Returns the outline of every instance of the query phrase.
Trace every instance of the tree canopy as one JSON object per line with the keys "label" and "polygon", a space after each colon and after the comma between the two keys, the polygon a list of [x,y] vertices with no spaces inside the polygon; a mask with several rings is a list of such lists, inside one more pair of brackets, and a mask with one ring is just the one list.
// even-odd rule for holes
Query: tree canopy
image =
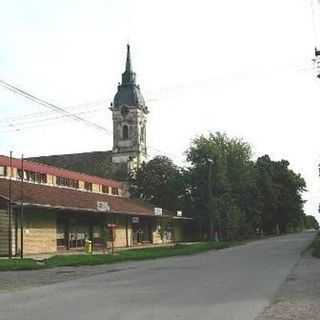
{"label": "tree canopy", "polygon": [[195,138],[186,152],[187,167],[183,168],[178,167],[168,157],[158,156],[141,166],[130,179],[131,195],[147,200],[160,207],[173,210],[183,210],[184,214],[193,217],[199,228],[199,237],[212,239],[218,236],[224,239],[231,239],[247,237],[256,233],[283,233],[300,228],[306,220],[303,210],[304,203],[302,195],[306,188],[305,179],[290,169],[288,160],[274,161],[267,155],[260,157],[256,160],[252,160],[252,153],[251,146],[241,139],[229,137],[225,134],[217,132]]}

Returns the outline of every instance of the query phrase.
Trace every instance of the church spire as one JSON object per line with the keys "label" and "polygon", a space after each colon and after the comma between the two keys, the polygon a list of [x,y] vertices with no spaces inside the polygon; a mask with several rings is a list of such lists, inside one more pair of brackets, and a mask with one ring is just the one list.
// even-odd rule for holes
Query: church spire
{"label": "church spire", "polygon": [[131,57],[130,50],[130,46],[131,45],[127,44],[127,49],[126,66],[125,71],[122,75],[122,85],[126,85],[135,84],[135,81],[136,75],[132,70]]}
{"label": "church spire", "polygon": [[127,44],[127,51],[126,66],[126,72],[132,72],[131,67],[131,59],[130,48],[130,44]]}

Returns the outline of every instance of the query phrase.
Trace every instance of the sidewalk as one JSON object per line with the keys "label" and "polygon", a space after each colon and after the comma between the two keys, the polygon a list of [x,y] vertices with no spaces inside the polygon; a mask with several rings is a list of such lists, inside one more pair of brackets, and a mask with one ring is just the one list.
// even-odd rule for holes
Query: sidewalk
{"label": "sidewalk", "polygon": [[320,259],[314,258],[311,255],[309,251],[303,255],[298,263],[287,278],[284,284],[280,288],[274,300],[273,304],[266,308],[264,311],[256,320],[320,320]]}

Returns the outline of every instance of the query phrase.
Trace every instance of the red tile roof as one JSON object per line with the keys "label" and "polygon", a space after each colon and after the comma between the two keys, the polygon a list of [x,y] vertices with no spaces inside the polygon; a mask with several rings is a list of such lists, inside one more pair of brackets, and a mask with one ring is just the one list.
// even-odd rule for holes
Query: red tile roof
{"label": "red tile roof", "polygon": [[[27,160],[24,160],[24,169],[27,170],[40,173],[63,177],[82,181],[114,187],[121,188],[121,182],[115,180],[102,178],[81,173],[52,166],[39,163]],[[10,166],[10,159],[6,156],[0,155],[0,166]],[[19,159],[13,158],[12,165],[14,168],[21,169],[21,160]]]}
{"label": "red tile roof", "polygon": [[[141,215],[154,216],[154,206],[144,201],[120,197],[81,191],[58,187],[30,183],[24,182],[24,203],[26,204],[39,205],[45,207],[68,209],[75,209],[79,211],[84,210],[82,211],[88,210],[93,211],[97,210],[97,202],[99,201],[108,202],[111,209],[111,212],[132,215]],[[12,201],[18,203],[21,199],[20,194],[21,186],[21,182],[12,180]],[[8,198],[9,192],[9,179],[0,178],[0,196]],[[169,211],[165,211],[164,214],[171,215]]]}

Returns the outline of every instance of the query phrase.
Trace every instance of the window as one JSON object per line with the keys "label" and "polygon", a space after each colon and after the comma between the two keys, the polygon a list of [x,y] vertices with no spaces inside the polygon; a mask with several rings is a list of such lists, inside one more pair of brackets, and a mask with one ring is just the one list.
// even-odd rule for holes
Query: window
{"label": "window", "polygon": [[109,193],[109,187],[104,185],[102,185],[102,193]]}
{"label": "window", "polygon": [[34,182],[36,181],[36,173],[31,171],[25,171],[26,179],[26,180]]}
{"label": "window", "polygon": [[0,166],[0,176],[6,176],[7,172],[7,167],[5,166]]}
{"label": "window", "polygon": [[123,140],[128,140],[128,135],[129,137],[128,132],[128,126],[126,125],[124,125],[122,129],[122,136]]}
{"label": "window", "polygon": [[35,179],[37,183],[41,183],[43,184],[47,183],[47,175],[45,174],[40,173],[36,173],[35,178]]}
{"label": "window", "polygon": [[92,191],[92,183],[86,182],[85,182],[84,186],[85,190],[90,191]]}
{"label": "window", "polygon": [[112,187],[112,195],[119,195],[119,191],[118,188]]}
{"label": "window", "polygon": [[78,180],[62,177],[57,176],[56,179],[56,184],[62,186],[71,187],[69,188],[74,188],[78,189],[79,187],[79,182]]}
{"label": "window", "polygon": [[145,136],[145,128],[143,127],[141,127],[140,134],[140,138],[141,142],[144,142]]}

